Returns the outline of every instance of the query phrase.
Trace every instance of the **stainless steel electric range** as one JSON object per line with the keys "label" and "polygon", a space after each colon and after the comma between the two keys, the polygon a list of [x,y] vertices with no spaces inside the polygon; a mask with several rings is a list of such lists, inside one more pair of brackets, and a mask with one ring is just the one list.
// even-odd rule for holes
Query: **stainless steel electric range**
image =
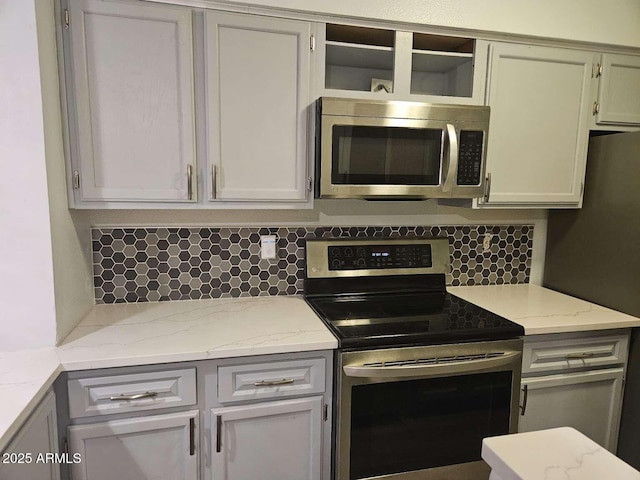
{"label": "stainless steel electric range", "polygon": [[372,479],[415,480],[446,479],[488,479],[489,470],[480,457],[482,438],[516,431],[524,328],[446,292],[445,276],[449,269],[449,246],[447,238],[413,239],[357,239],[307,240],[305,299],[338,339],[334,392],[334,432],[333,479],[338,480]]}

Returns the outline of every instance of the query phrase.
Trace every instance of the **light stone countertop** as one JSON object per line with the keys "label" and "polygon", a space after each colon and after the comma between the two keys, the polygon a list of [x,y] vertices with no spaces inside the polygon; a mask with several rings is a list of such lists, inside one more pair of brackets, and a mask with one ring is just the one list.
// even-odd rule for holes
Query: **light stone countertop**
{"label": "light stone countertop", "polygon": [[223,299],[108,305],[96,305],[58,348],[0,353],[0,452],[6,447],[11,438],[44,396],[59,373],[65,370],[77,370],[257,355],[335,349],[338,342],[301,297],[274,296],[268,297]]}
{"label": "light stone countertop", "polygon": [[624,480],[640,480],[639,472],[581,433],[569,427],[551,429],[486,438],[483,440],[482,457],[492,468],[491,480],[603,480],[607,479]]}
{"label": "light stone countertop", "polygon": [[529,284],[517,285],[467,286],[446,288],[449,292],[494,313],[521,325],[525,328],[525,335],[578,332],[637,327],[640,327],[640,318],[628,315],[545,288]]}
{"label": "light stone countertop", "polygon": [[[263,297],[107,305],[96,305],[59,347],[0,354],[0,452],[63,370],[77,370],[293,352],[334,349],[338,342],[300,296]],[[448,291],[524,326],[527,335],[622,328],[640,326],[640,319],[626,315],[533,285],[507,285],[503,286],[449,287]]]}

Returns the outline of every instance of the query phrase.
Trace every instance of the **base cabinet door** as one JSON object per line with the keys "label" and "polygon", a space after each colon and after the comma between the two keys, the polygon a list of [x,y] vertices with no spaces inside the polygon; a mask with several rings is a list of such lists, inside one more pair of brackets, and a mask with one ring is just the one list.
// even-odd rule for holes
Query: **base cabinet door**
{"label": "base cabinet door", "polygon": [[322,438],[322,396],[279,401],[234,407],[215,408],[211,410],[212,426],[212,458],[213,476],[214,480],[244,480],[249,479],[272,480],[321,480]]}
{"label": "base cabinet door", "polygon": [[[0,458],[0,480],[60,480],[57,433],[56,424],[56,406],[54,394],[50,392],[26,422],[13,440],[2,454]],[[51,458],[55,453],[56,457]]]}
{"label": "base cabinet door", "polygon": [[620,416],[624,369],[619,367],[610,369],[530,378],[522,379],[521,414],[519,421],[519,432],[524,432],[566,426],[573,427],[612,452],[616,450]]}
{"label": "base cabinet door", "polygon": [[588,122],[590,118],[591,70],[596,54],[568,49],[496,43],[490,46],[487,103],[491,108],[487,153],[488,193],[480,205],[533,207],[578,206],[584,179],[588,139]]}
{"label": "base cabinet door", "polygon": [[79,454],[81,461],[72,465],[71,472],[73,480],[198,480],[198,450],[197,439],[198,411],[176,413],[111,421],[68,427],[68,434],[70,455]]}

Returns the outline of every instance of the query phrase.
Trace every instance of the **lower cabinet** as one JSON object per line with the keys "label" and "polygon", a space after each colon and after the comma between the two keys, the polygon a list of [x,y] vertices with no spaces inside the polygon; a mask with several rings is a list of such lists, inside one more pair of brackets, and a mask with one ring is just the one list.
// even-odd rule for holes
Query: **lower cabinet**
{"label": "lower cabinet", "polygon": [[331,425],[333,352],[299,352],[294,354],[238,358],[205,363],[198,373],[205,391],[204,445],[203,480],[329,480],[331,476]]}
{"label": "lower cabinet", "polygon": [[519,423],[519,432],[524,432],[566,426],[573,427],[612,452],[616,451],[621,412],[623,388],[628,350],[629,332],[624,331],[611,335],[546,335],[525,339]]}
{"label": "lower cabinet", "polygon": [[5,480],[60,480],[60,460],[59,456],[53,456],[58,454],[58,447],[56,421],[56,404],[54,394],[50,392],[31,415],[6,449],[2,453],[0,464],[0,479]]}
{"label": "lower cabinet", "polygon": [[[44,479],[65,480],[327,480],[331,479],[331,424],[333,351],[314,351],[280,354],[62,373],[55,386],[59,401],[60,443],[72,462],[62,466],[59,476],[46,476],[40,473],[24,476],[5,476],[0,469],[0,480]],[[53,446],[45,451],[58,451]]]}
{"label": "lower cabinet", "polygon": [[523,412],[519,422],[519,431],[523,432],[570,425],[612,452],[616,449],[619,425],[624,372],[623,368],[610,369],[569,374],[552,375],[539,378],[530,378],[522,380],[522,388],[527,400],[523,407]]}
{"label": "lower cabinet", "polygon": [[178,479],[191,480],[198,480],[197,430],[199,411],[184,412],[118,420],[68,427],[68,437],[70,452],[78,454],[81,461],[72,465],[71,472],[73,480],[111,480],[115,478],[122,480],[135,479],[172,480]]}
{"label": "lower cabinet", "polygon": [[317,480],[321,479],[322,413],[323,399],[319,396],[307,398],[267,402],[260,404],[212,409],[211,414],[215,421],[215,428],[212,432],[214,449],[212,456],[212,464],[213,478],[220,480],[239,480],[250,479],[273,480]]}

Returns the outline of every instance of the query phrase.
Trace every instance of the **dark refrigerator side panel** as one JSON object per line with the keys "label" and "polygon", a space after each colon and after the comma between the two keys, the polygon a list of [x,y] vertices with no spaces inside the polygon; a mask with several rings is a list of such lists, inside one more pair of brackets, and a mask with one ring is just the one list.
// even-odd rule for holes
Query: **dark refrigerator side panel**
{"label": "dark refrigerator side panel", "polygon": [[[553,211],[549,213],[544,279],[544,286],[632,315],[640,317],[640,133],[623,133],[592,138],[589,147],[583,209],[567,211]],[[636,447],[640,434],[640,330],[633,330],[618,449],[618,456],[640,470],[640,450]]]}

